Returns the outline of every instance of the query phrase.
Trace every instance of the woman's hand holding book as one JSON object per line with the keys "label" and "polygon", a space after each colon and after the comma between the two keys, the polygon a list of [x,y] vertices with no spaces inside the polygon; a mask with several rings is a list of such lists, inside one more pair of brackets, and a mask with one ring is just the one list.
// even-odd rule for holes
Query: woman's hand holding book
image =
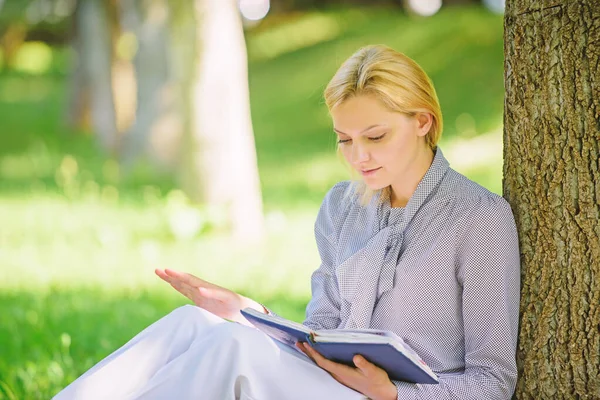
{"label": "woman's hand holding book", "polygon": [[353,360],[355,367],[350,366],[334,362],[324,357],[314,349],[306,342],[299,342],[295,345],[315,362],[319,366],[329,372],[331,376],[339,382],[367,396],[373,400],[395,400],[397,397],[397,390],[394,384],[390,380],[386,371],[371,363],[363,357],[359,355],[354,356]]}

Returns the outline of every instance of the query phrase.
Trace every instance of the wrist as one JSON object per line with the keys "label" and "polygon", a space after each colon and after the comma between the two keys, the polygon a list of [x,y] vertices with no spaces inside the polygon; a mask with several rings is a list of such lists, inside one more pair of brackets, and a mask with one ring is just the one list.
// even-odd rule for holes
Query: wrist
{"label": "wrist", "polygon": [[261,304],[251,299],[244,296],[241,296],[241,309],[247,308],[251,308],[259,312],[267,314],[268,312],[265,307]]}
{"label": "wrist", "polygon": [[396,400],[397,398],[397,389],[393,382],[389,381],[389,383],[385,384],[378,392],[378,396],[375,396],[370,399],[374,400]]}
{"label": "wrist", "polygon": [[250,307],[249,299],[241,295],[236,293],[238,300],[236,306],[232,311],[234,314],[231,319],[232,321],[248,326],[252,327],[253,325],[241,314],[241,310]]}
{"label": "wrist", "polygon": [[396,386],[393,382],[390,381],[390,383],[388,386],[388,396],[390,397],[386,397],[390,400],[396,400],[398,396],[398,390]]}
{"label": "wrist", "polygon": [[236,318],[236,322],[252,327],[255,327],[241,314],[241,310],[246,308],[250,308],[262,313],[267,314],[268,313],[264,306],[251,299],[244,296],[238,294],[239,298],[239,303],[238,318]]}

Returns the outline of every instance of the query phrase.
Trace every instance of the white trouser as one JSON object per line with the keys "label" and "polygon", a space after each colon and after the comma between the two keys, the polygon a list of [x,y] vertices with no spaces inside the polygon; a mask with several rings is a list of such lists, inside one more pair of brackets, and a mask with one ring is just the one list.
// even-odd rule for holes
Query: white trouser
{"label": "white trouser", "polygon": [[345,400],[366,399],[363,395],[337,382],[326,372],[298,352],[273,341],[257,329],[226,321],[200,308],[189,305],[178,308],[144,330],[123,346],[97,364],[55,396],[53,400],[79,399],[84,400],[183,399],[231,400],[236,399],[255,400],[336,399]]}

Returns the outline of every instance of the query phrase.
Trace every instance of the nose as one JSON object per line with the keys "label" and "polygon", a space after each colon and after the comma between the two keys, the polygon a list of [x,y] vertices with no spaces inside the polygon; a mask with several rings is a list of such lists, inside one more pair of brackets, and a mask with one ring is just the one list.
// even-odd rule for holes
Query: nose
{"label": "nose", "polygon": [[355,164],[359,164],[369,160],[369,154],[366,148],[362,145],[358,143],[353,143],[352,145],[351,158],[351,162]]}

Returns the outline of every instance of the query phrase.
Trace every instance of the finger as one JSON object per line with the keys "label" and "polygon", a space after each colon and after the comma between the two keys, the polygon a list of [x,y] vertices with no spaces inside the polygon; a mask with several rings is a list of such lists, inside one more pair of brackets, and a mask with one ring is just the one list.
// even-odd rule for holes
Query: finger
{"label": "finger", "polygon": [[170,278],[164,271],[159,269],[155,269],[155,274],[160,278],[165,281],[169,282]]}
{"label": "finger", "polygon": [[305,347],[305,343],[303,342],[298,342],[296,345],[306,356],[314,362],[316,363],[315,359],[313,357],[307,350]]}
{"label": "finger", "polygon": [[155,272],[160,278],[169,283],[175,288],[179,291],[179,288],[183,288],[187,286],[191,288],[193,287],[186,283],[181,279],[175,276],[169,275],[165,272],[168,270],[161,271],[163,270],[157,269],[156,268]]}
{"label": "finger", "polygon": [[312,357],[307,352],[304,348],[303,343],[301,342],[296,342],[295,347],[301,351],[304,354],[312,360]]}
{"label": "finger", "polygon": [[353,362],[359,371],[366,376],[370,377],[379,372],[379,368],[370,362],[360,355],[353,356]]}
{"label": "finger", "polygon": [[185,284],[189,285],[196,288],[201,292],[202,296],[225,302],[230,301],[232,292],[229,290],[199,278],[191,274],[186,273],[169,269],[165,269],[166,274],[170,280],[178,280]]}
{"label": "finger", "polygon": [[215,298],[221,298],[227,290],[217,285],[215,285],[209,282],[187,273],[169,269],[165,269],[165,273],[170,280],[178,280],[185,284],[204,290],[206,295]]}
{"label": "finger", "polygon": [[202,297],[197,295],[198,289],[195,287],[186,284],[176,279],[172,279],[174,280],[169,281],[169,283],[173,288],[192,300],[196,300],[194,298]]}
{"label": "finger", "polygon": [[303,343],[306,349],[317,364],[322,368],[333,374],[344,375],[349,373],[355,369],[345,365],[337,363],[328,359],[324,357],[313,348],[307,343]]}
{"label": "finger", "polygon": [[326,371],[337,381],[344,385],[355,388],[352,383],[357,381],[357,378],[360,373],[354,368],[328,360],[319,353],[307,343],[303,343],[303,347],[312,354],[311,358],[316,362],[318,366],[322,368]]}
{"label": "finger", "polygon": [[188,290],[186,290],[186,288],[178,282],[169,282],[172,287],[180,293],[185,296],[192,300],[192,299]]}
{"label": "finger", "polygon": [[180,286],[182,284],[181,280],[178,279],[170,276],[165,273],[165,272],[158,269],[156,270],[155,271],[156,275],[160,277],[161,279],[175,287],[174,285]]}
{"label": "finger", "polygon": [[317,351],[308,343],[304,341],[303,345],[306,351],[317,361],[322,362],[320,363],[325,363],[331,360],[329,360],[324,357]]}
{"label": "finger", "polygon": [[182,293],[183,293],[189,298],[195,301],[199,301],[204,298],[203,297],[202,295],[199,295],[198,288],[188,285],[184,283],[179,283]]}
{"label": "finger", "polygon": [[389,378],[388,374],[385,370],[370,362],[361,355],[358,355],[353,358],[354,363],[357,367],[358,371],[370,380],[374,381],[383,379],[384,380],[388,380]]}
{"label": "finger", "polygon": [[165,272],[169,277],[181,280],[183,282],[193,286],[206,286],[211,284],[191,274],[170,269],[165,269]]}

